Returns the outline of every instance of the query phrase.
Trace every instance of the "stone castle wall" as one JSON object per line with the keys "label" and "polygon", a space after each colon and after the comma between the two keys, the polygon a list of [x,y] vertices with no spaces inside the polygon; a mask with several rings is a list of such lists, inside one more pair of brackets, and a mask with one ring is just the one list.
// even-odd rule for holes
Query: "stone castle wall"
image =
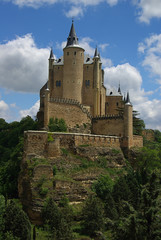
{"label": "stone castle wall", "polygon": [[[118,148],[125,147],[125,143],[127,139],[114,136],[95,135],[91,134],[69,133],[64,133],[58,132],[60,133],[53,132],[55,133],[49,133],[46,131],[27,131],[23,134],[25,135],[24,153],[29,154],[35,154],[41,156],[52,157],[56,156],[60,154],[60,149],[63,148],[71,149],[75,149],[75,147],[87,145],[91,146],[100,147],[109,147]],[[133,139],[134,146],[138,147],[142,147],[143,145],[143,141],[141,136],[134,136]],[[48,139],[50,135],[50,140],[48,140]],[[51,142],[51,138],[52,136],[52,140]]]}
{"label": "stone castle wall", "polygon": [[[118,137],[106,136],[87,134],[67,133],[49,133],[46,131],[26,131],[24,134],[25,138],[24,151],[25,154],[30,155],[30,154],[49,157],[53,157],[59,155],[60,153],[60,149],[62,148],[73,149],[78,146],[85,145],[101,147],[107,147],[120,148],[120,138]],[[48,138],[50,134],[50,140],[49,142]],[[51,138],[52,136],[52,140],[51,142]]]}
{"label": "stone castle wall", "polygon": [[49,116],[53,118],[59,118],[57,119],[63,118],[65,121],[68,127],[72,127],[76,126],[76,124],[80,126],[84,123],[85,124],[90,124],[91,122],[91,116],[87,109],[82,105],[76,101],[68,99],[69,100],[63,99],[59,99],[51,98],[49,102],[48,101],[49,107]]}
{"label": "stone castle wall", "polygon": [[95,134],[110,135],[114,136],[118,136],[123,137],[124,135],[124,121],[123,117],[119,116],[120,115],[115,116],[111,115],[112,116],[108,116],[95,118],[92,119],[92,133]]}

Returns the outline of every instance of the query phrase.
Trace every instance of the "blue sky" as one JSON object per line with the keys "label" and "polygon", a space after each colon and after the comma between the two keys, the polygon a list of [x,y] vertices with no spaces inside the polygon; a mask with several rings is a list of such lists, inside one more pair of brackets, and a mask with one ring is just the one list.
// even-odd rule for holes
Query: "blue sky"
{"label": "blue sky", "polygon": [[85,49],[87,54],[93,56],[96,44],[100,52],[104,70],[105,70],[105,85],[107,89],[117,88],[120,81],[122,94],[129,90],[134,109],[140,112],[140,116],[145,122],[147,128],[157,129],[161,130],[161,0],[55,0],[0,0],[0,117],[5,118],[7,122],[18,120],[27,115],[35,116],[39,108],[39,90],[47,80],[48,76],[48,59],[51,46],[57,59],[63,54],[62,49],[65,43],[69,33],[73,17],[76,31],[81,46]]}

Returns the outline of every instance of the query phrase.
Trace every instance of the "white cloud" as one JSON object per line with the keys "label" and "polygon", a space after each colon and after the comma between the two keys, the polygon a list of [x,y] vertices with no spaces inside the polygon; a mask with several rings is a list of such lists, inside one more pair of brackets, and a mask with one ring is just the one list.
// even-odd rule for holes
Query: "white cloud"
{"label": "white cloud", "polygon": [[132,66],[128,63],[124,63],[126,64],[119,65],[115,67],[115,66],[108,68],[107,66],[105,69],[105,84],[107,88],[109,88],[113,86],[118,86],[120,81],[120,83],[123,90],[124,88],[124,91],[131,90],[138,90],[140,87],[142,83],[142,78],[140,74],[136,68]]}
{"label": "white cloud", "polygon": [[67,17],[70,17],[83,16],[83,13],[87,6],[95,6],[105,2],[111,7],[117,4],[119,0],[3,0],[1,1],[11,2],[14,4],[19,6],[20,7],[29,7],[38,8],[45,5],[52,5],[58,3],[60,4],[61,3],[65,5],[69,6],[70,9],[65,13]]}
{"label": "white cloud", "polygon": [[28,115],[32,117],[32,118],[36,118],[34,117],[36,116],[38,111],[39,111],[40,103],[39,99],[31,108],[25,110],[21,110],[19,111],[20,117],[21,118],[26,117]]}
{"label": "white cloud", "polygon": [[4,119],[8,120],[10,116],[10,110],[8,104],[6,103],[2,100],[0,100],[0,118],[4,118]]}
{"label": "white cloud", "polygon": [[108,43],[103,43],[105,44],[100,44],[99,47],[99,49],[100,47],[103,52],[109,45]]}
{"label": "white cloud", "polygon": [[151,35],[150,37],[145,39],[145,41],[139,44],[138,51],[143,55],[144,59],[142,63],[142,64],[144,67],[148,67],[149,70],[152,75],[156,76],[157,79],[160,84],[161,84],[161,47],[161,34],[158,35],[154,34],[156,35]]}
{"label": "white cloud", "polygon": [[42,49],[38,49],[31,34],[28,34],[22,37],[17,37],[16,39],[12,40],[0,45],[0,83],[1,87],[14,90],[14,91],[31,92],[38,92],[40,88],[46,82],[47,78],[48,61],[47,60],[49,56],[49,49],[45,48],[40,48]]}
{"label": "white cloud", "polygon": [[134,2],[137,6],[139,10],[138,9],[139,20],[142,22],[149,23],[152,18],[161,18],[161,1],[159,0],[133,0]]}
{"label": "white cloud", "polygon": [[136,68],[132,66],[128,63],[124,63],[126,64],[119,65],[115,67],[114,66],[109,68],[107,66],[105,69],[105,84],[107,88],[108,89],[113,88],[113,87],[117,89],[120,81],[121,87],[121,89],[123,94],[129,90],[130,94],[130,99],[133,105],[134,110],[138,111],[140,113],[140,117],[144,120],[146,124],[146,128],[148,128],[157,129],[161,131],[161,126],[160,122],[161,116],[161,100],[154,99],[150,100],[148,99],[148,95],[153,93],[151,92],[145,92],[143,88],[142,87],[142,78],[139,72]]}
{"label": "white cloud", "polygon": [[82,38],[79,42],[79,45],[83,48],[85,49],[86,54],[88,54],[93,57],[94,55],[95,49],[90,45],[93,41],[94,43],[93,39],[92,39],[88,37],[86,37]]}
{"label": "white cloud", "polygon": [[70,18],[78,16],[83,16],[83,11],[82,7],[74,6],[72,6],[70,10],[67,12],[66,11],[66,16]]}
{"label": "white cloud", "polygon": [[144,101],[136,105],[136,109],[141,113],[140,116],[144,120],[146,124],[146,128],[157,129],[161,131],[161,100],[154,99],[150,101],[151,100],[145,99],[144,100]]}

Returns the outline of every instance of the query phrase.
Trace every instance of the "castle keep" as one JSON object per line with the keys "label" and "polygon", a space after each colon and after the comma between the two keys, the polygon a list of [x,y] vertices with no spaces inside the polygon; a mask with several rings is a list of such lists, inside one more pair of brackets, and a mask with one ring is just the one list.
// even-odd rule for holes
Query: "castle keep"
{"label": "castle keep", "polygon": [[127,98],[123,99],[119,85],[118,91],[111,91],[107,92],[104,83],[104,71],[102,68],[102,62],[97,47],[96,48],[93,58],[85,54],[85,50],[79,45],[73,22],[72,23],[71,29],[67,39],[67,43],[63,51],[63,56],[58,59],[55,59],[52,49],[51,50],[49,60],[49,69],[48,82],[40,89],[40,109],[37,116],[42,125],[42,127],[47,128],[50,118],[63,118],[66,122],[70,132],[76,132],[76,126],[80,126],[81,132],[87,133],[87,126],[91,126],[91,133],[97,135],[115,136],[119,138],[121,146],[129,148],[136,145],[141,146],[142,144],[141,138],[136,138],[133,134],[133,129],[132,104],[130,103],[129,94],[127,94]]}

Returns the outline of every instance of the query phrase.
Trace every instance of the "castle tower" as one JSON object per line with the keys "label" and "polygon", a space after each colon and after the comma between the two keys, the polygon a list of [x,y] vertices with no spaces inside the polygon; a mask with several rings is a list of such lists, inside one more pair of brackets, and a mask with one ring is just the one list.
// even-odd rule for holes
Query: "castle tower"
{"label": "castle tower", "polygon": [[63,79],[63,98],[73,99],[78,101],[82,104],[82,94],[83,78],[83,74],[84,54],[84,49],[79,46],[78,39],[75,31],[74,24],[72,21],[72,24],[70,32],[67,40],[67,44],[65,48],[63,49],[64,53],[64,60]]}
{"label": "castle tower", "polygon": [[133,146],[133,109],[132,105],[130,101],[129,95],[129,91],[127,94],[126,104],[125,102],[124,117],[125,120],[124,125],[124,135],[126,139],[126,144],[127,146],[125,147],[131,148],[129,147]]}
{"label": "castle tower", "polygon": [[100,115],[100,84],[99,69],[99,64],[100,58],[97,47],[96,47],[94,56],[93,61],[94,67],[93,71],[94,71],[93,77],[94,75],[94,116],[96,116]]}

